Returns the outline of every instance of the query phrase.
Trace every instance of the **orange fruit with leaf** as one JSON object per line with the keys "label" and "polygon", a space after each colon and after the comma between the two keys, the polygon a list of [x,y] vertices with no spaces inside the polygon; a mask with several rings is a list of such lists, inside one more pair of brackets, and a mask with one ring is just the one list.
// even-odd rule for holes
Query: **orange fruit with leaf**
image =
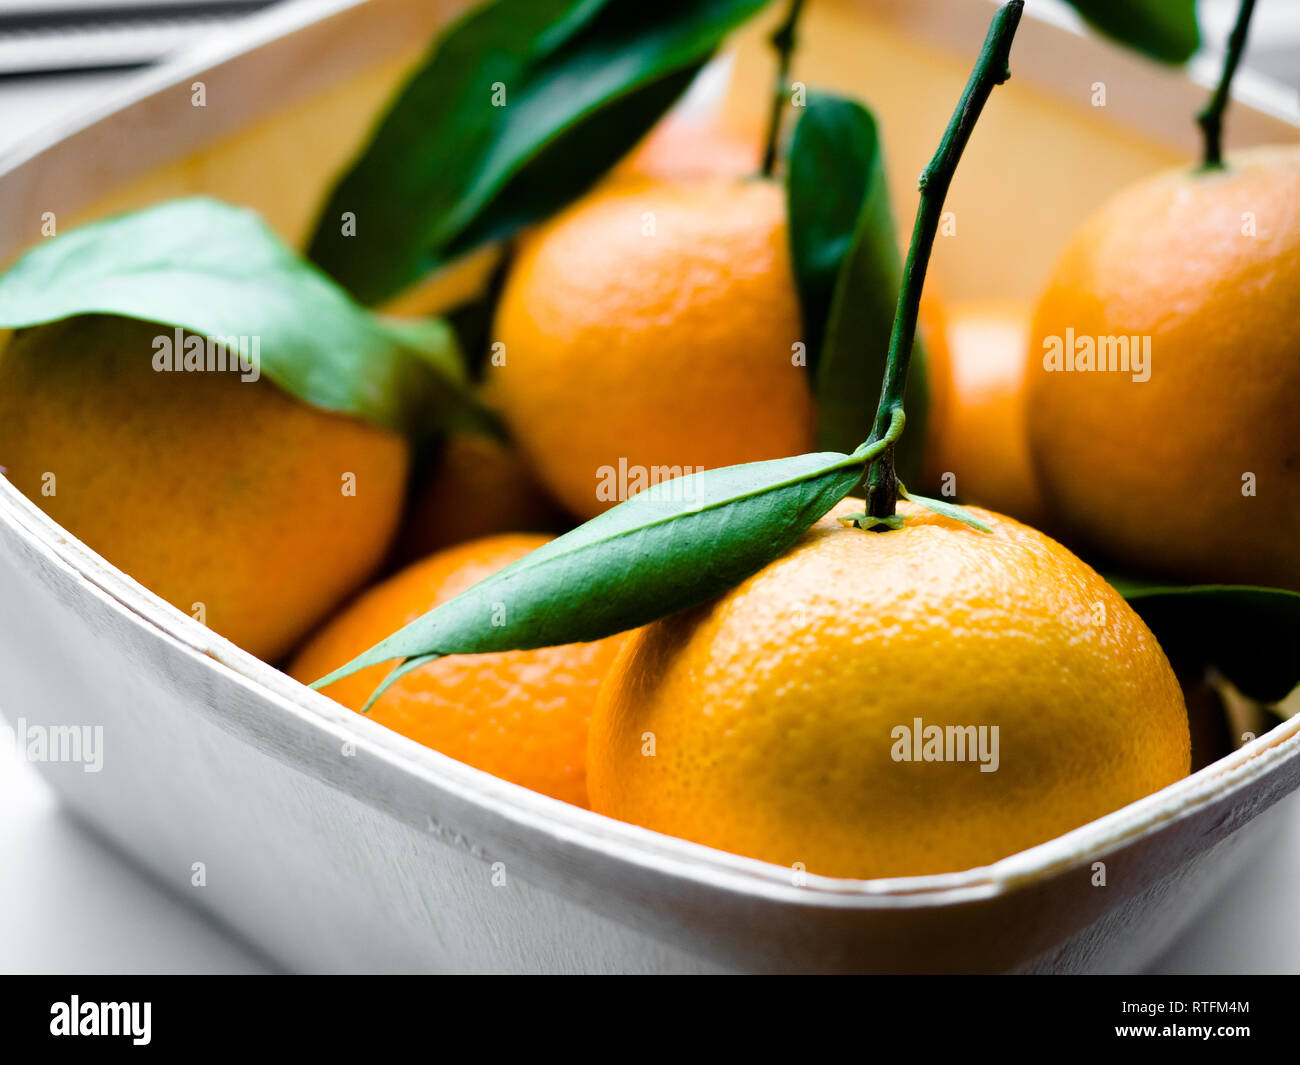
{"label": "orange fruit with leaf", "polygon": [[501,295],[492,336],[499,350],[490,371],[494,398],[527,460],[550,490],[575,514],[589,519],[646,484],[694,470],[806,452],[813,442],[815,410],[807,374],[795,355],[801,338],[800,312],[787,246],[784,193],[775,182],[714,179],[690,182],[640,179],[602,186],[538,228],[523,241]]}
{"label": "orange fruit with leaf", "polygon": [[171,328],[119,317],[81,316],[16,333],[0,354],[0,462],[9,480],[68,531],[154,592],[254,654],[271,661],[281,657],[360,585],[381,561],[399,521],[409,461],[409,445],[400,434],[301,402],[267,379],[244,381],[230,372],[162,373],[153,369],[154,338]]}
{"label": "orange fruit with leaf", "polygon": [[[498,348],[489,377],[495,399],[527,461],[554,495],[579,517],[591,518],[647,484],[698,470],[801,453],[814,445],[818,412],[806,363],[806,335],[790,259],[785,193],[769,179],[656,180],[630,177],[599,188],[524,238],[501,295],[493,335]],[[923,303],[921,328],[932,378],[943,383],[949,374],[941,305],[929,295]],[[946,393],[937,388],[932,395],[932,426],[943,425]]]}
{"label": "orange fruit with leaf", "polygon": [[1189,725],[1179,685],[1151,630],[1101,577],[1047,536],[1005,517],[973,509],[993,530],[986,533],[903,501],[903,527],[883,533],[842,525],[836,515],[862,510],[862,501],[846,501],[810,529],[789,552],[714,601],[654,623],[632,637],[611,671],[593,718],[589,764],[592,809],[668,834],[817,874],[861,878],[948,872],[985,864],[1059,835],[1163,787],[1189,772]]}
{"label": "orange fruit with leaf", "polygon": [[[579,805],[586,806],[586,755],[589,721],[598,690],[624,638],[618,635],[604,640],[492,654],[442,657],[402,676],[367,710],[371,719],[461,761],[537,791]],[[341,666],[390,633],[415,620],[548,542],[539,534],[501,534],[466,542],[436,553],[371,588],[315,635],[296,657],[288,672],[307,684]],[[369,667],[323,689],[326,694],[358,712],[396,661]],[[512,607],[507,598],[498,605],[504,623]]]}

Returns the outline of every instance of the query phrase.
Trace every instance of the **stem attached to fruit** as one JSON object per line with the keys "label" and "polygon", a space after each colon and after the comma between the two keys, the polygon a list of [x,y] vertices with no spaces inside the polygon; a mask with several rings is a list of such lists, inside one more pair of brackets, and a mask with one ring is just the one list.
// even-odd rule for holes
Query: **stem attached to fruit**
{"label": "stem attached to fruit", "polygon": [[1242,0],[1235,26],[1230,36],[1223,71],[1217,88],[1203,111],[1198,114],[1197,120],[1204,134],[1204,151],[1203,164],[1206,169],[1219,169],[1223,168],[1222,145],[1223,116],[1229,101],[1231,83],[1238,67],[1245,47],[1250,22],[1255,5],[1255,0]]}
{"label": "stem attached to fruit", "polygon": [[[1010,78],[1009,58],[1011,46],[1023,11],[1024,0],[1012,0],[996,12],[979,57],[934,157],[919,177],[920,200],[898,300],[882,389],[870,440],[884,439],[897,411],[901,412],[926,272],[949,186],[964,149],[992,89]],[[898,490],[893,444],[868,468],[865,512],[873,518],[888,518],[895,513]]]}
{"label": "stem attached to fruit", "polygon": [[771,177],[775,168],[777,145],[782,119],[787,102],[789,74],[793,52],[796,44],[796,28],[805,0],[792,0],[785,20],[772,35],[771,42],[778,54],[778,65],[761,170],[762,177]]}

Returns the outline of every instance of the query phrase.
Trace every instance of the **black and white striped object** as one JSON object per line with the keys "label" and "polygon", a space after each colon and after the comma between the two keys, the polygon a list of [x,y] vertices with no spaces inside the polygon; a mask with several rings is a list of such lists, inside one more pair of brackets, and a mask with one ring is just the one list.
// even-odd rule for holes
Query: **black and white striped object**
{"label": "black and white striped object", "polygon": [[277,0],[0,0],[0,76],[134,67],[152,63],[253,12],[269,7]]}

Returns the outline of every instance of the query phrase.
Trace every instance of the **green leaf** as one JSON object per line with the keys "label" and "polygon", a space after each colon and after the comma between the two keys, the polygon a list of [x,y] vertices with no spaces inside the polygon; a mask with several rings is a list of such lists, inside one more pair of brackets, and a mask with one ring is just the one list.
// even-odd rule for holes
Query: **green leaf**
{"label": "green leaf", "polygon": [[1068,0],[1089,24],[1105,35],[1160,61],[1173,64],[1185,63],[1199,48],[1200,39],[1195,10],[1195,0]]}
{"label": "green leaf", "polygon": [[1215,666],[1244,694],[1260,702],[1278,702],[1300,683],[1300,593],[1275,588],[1203,585],[1176,586],[1108,576],[1110,582],[1146,621],[1171,659],[1179,666]]}
{"label": "green leaf", "polygon": [[[870,111],[856,101],[832,95],[811,93],[794,131],[788,159],[787,186],[791,250],[819,416],[817,446],[830,450],[849,450],[869,436],[883,379],[902,276],[902,263],[876,122]],[[908,426],[895,457],[902,478],[918,478],[924,455],[928,401],[924,351],[919,339],[914,347],[905,402]]]}
{"label": "green leaf", "polygon": [[787,202],[790,246],[808,350],[808,368],[815,378],[837,281],[854,242],[865,199],[874,186],[885,183],[875,120],[856,102],[812,92],[791,137],[787,163]]}
{"label": "green leaf", "polygon": [[898,486],[900,496],[918,504],[940,515],[967,525],[981,532],[992,533],[994,529],[962,507],[945,501],[911,493],[900,482]]}
{"label": "green leaf", "polygon": [[806,530],[852,490],[861,476],[866,456],[819,453],[711,470],[660,483],[542,547],[417,620],[312,686],[319,688],[363,668],[395,659],[424,659],[453,654],[480,653],[595,640],[651,622],[721,594],[787,551]]}
{"label": "green leaf", "polygon": [[[586,191],[593,181],[624,156],[683,94],[702,67],[702,63],[674,72],[619,99],[618,106],[601,109],[556,134],[550,142],[540,147],[525,169],[517,176],[447,244],[443,245],[442,256],[450,260],[485,243],[507,239],[527,224],[551,214]],[[574,171],[574,160],[592,158],[593,150],[602,150],[606,154],[598,172],[580,173]]]}
{"label": "green leaf", "polygon": [[85,314],[106,314],[149,321],[214,338],[258,338],[261,373],[294,396],[318,408],[351,415],[397,431],[426,431],[436,426],[476,421],[479,416],[470,396],[452,331],[441,321],[401,322],[380,318],[353,303],[340,288],[283,244],[254,212],[205,198],[188,198],[81,227],[33,248],[0,278],[0,328],[24,328]]}
{"label": "green leaf", "polygon": [[[402,290],[431,269],[485,241],[501,239],[572,200],[623,156],[669,107],[727,34],[763,7],[768,0],[665,0],[651,5],[592,0],[496,0],[469,13],[442,36],[380,120],[368,145],[335,187],[322,211],[308,254],[365,303],[376,303]],[[348,213],[356,217],[355,235],[344,236],[341,219]]]}

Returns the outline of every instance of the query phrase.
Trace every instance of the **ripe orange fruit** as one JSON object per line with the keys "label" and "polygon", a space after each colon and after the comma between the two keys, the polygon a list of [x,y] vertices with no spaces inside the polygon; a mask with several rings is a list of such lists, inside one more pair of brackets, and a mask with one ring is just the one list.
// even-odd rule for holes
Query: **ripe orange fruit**
{"label": "ripe orange fruit", "polygon": [[1026,394],[1026,380],[1031,308],[1011,302],[975,302],[948,305],[947,313],[947,358],[943,373],[934,374],[933,384],[945,389],[942,405],[937,403],[931,465],[937,480],[951,474],[956,495],[1041,528],[1045,518],[1045,508],[1030,454]]}
{"label": "ripe orange fruit", "polygon": [[558,530],[568,523],[564,512],[541,486],[514,447],[509,444],[479,433],[453,433],[446,438],[427,472],[418,483],[401,538],[401,556],[407,559],[417,559],[448,546],[500,532]]}
{"label": "ripe orange fruit", "polygon": [[396,434],[298,402],[266,379],[244,382],[234,372],[164,373],[152,369],[153,339],[164,327],[123,318],[85,316],[17,332],[0,355],[0,463],[15,486],[76,537],[163,598],[264,660],[277,660],[366,578],[383,556],[400,515],[408,463],[408,444]]}
{"label": "ripe orange fruit", "polygon": [[[863,507],[849,500],[813,526],[790,552],[715,601],[654,623],[632,635],[611,671],[592,719],[588,784],[593,810],[689,840],[818,874],[859,878],[937,873],[979,866],[1054,837],[1176,781],[1189,772],[1189,731],[1181,690],[1153,635],[1123,599],[1091,569],[1048,537],[1007,517],[975,510],[994,530],[986,534],[903,502],[904,527],[879,534],[843,526],[833,517]],[[925,759],[929,728],[944,729],[939,749],[954,760]]]}
{"label": "ripe orange fruit", "polygon": [[[1300,258],[1300,146],[1255,149],[1229,158],[1227,170],[1167,172],[1126,190],[1102,207],[1074,235],[1051,278],[1034,319],[1029,382],[1029,422],[1032,447],[1046,497],[1069,533],[1126,566],[1161,571],[1187,579],[1300,588],[1300,492],[1300,344],[1297,340]],[[1129,372],[1076,368],[1099,338],[1130,338]],[[1072,372],[1046,369],[1054,344],[1062,355],[1069,338],[1080,355]],[[1135,373],[1131,349],[1150,341],[1150,364]]]}
{"label": "ripe orange fruit", "polygon": [[787,245],[784,193],[776,182],[723,179],[683,182],[638,180],[604,184],[524,239],[502,292],[492,335],[503,347],[503,359],[491,367],[494,396],[525,456],[554,495],[579,517],[590,518],[646,485],[684,472],[806,452],[813,444],[815,410],[807,373],[794,352],[801,339],[800,315]]}
{"label": "ripe orange fruit", "polygon": [[[387,727],[461,761],[537,791],[579,805],[586,806],[586,746],[589,719],[599,686],[624,639],[620,635],[601,641],[530,650],[440,658],[404,675],[377,700],[368,715]],[[546,543],[549,537],[533,534],[504,534],[468,542],[434,554],[367,591],[316,635],[294,660],[289,673],[307,684],[338,668],[406,624]],[[397,661],[364,669],[321,690],[344,705],[358,711]]]}
{"label": "ripe orange fruit", "polygon": [[[952,402],[952,358],[948,336],[946,303],[936,291],[938,286],[932,278],[928,278],[922,293],[918,310],[917,335],[924,346],[925,359],[924,366],[928,395],[928,406],[923,459],[924,486],[915,483],[912,487],[933,489],[943,471],[939,467],[941,436],[950,418],[949,409]],[[911,365],[913,374],[921,367],[915,356]]]}
{"label": "ripe orange fruit", "polygon": [[[716,119],[669,113],[610,175],[615,181],[637,175],[663,179],[694,180],[720,176],[743,177],[757,175],[761,164],[763,130],[755,127],[743,135]],[[935,282],[930,278],[921,298],[918,333],[926,351],[926,371],[929,381],[929,419],[926,434],[926,481],[937,482],[938,434],[948,418],[951,370],[942,299],[935,294]],[[906,255],[907,243],[904,239],[901,251]]]}

